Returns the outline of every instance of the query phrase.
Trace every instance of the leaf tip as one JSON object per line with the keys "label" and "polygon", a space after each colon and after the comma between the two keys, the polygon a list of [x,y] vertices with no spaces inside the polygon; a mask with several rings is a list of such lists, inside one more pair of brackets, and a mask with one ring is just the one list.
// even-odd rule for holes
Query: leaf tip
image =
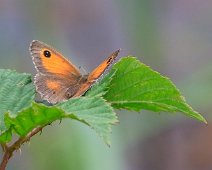
{"label": "leaf tip", "polygon": [[202,120],[205,124],[209,124],[208,123],[204,117],[201,118],[203,118]]}
{"label": "leaf tip", "polygon": [[205,122],[203,123],[208,124],[205,118],[200,114],[196,112],[195,113],[194,119],[195,118],[200,121]]}

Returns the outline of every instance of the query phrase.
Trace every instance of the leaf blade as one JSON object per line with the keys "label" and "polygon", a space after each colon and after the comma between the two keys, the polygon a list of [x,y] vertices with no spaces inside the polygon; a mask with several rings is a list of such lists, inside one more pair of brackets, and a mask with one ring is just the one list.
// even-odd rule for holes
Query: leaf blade
{"label": "leaf blade", "polygon": [[10,134],[11,130],[17,134],[22,137],[27,135],[31,131],[35,128],[45,126],[56,120],[59,120],[63,118],[69,118],[77,120],[84,123],[94,129],[100,137],[102,137],[105,142],[109,145],[110,143],[109,139],[109,135],[111,131],[111,126],[117,122],[117,117],[113,110],[105,101],[105,100],[99,97],[82,97],[78,98],[74,98],[64,102],[58,104],[53,106],[47,106],[43,104],[33,102],[31,106],[25,109],[18,113],[15,117],[9,113],[5,115],[5,121],[6,125],[10,131],[0,138],[1,143],[7,142],[12,139],[5,136]]}
{"label": "leaf blade", "polygon": [[23,73],[19,73],[15,72],[17,71],[0,69],[0,120],[0,135],[6,131],[7,131],[7,127],[5,126],[4,119],[4,114],[9,111],[14,117],[17,113],[17,112],[29,106],[30,106],[35,94],[35,89],[32,83],[30,74]]}
{"label": "leaf blade", "polygon": [[[85,123],[95,130],[100,137],[102,137],[105,142],[109,145],[110,145],[109,135],[111,132],[111,125],[112,125],[118,122],[117,117],[112,108],[109,104],[105,102],[105,100],[100,97],[97,96],[93,97],[85,97],[75,98],[66,102],[57,105],[67,113],[73,113],[77,120],[83,121]],[[76,110],[76,106],[80,106],[77,108]]]}
{"label": "leaf blade", "polygon": [[181,112],[188,116],[204,122],[207,122],[202,115],[192,109],[186,102],[184,98],[176,87],[171,81],[171,80],[166,77],[162,76],[157,72],[153,70],[149,67],[139,61],[134,57],[130,57],[121,58],[121,61],[114,65],[113,69],[115,69],[116,73],[112,81],[108,92],[103,96],[107,101],[111,102],[112,106],[118,109],[125,109],[139,111],[143,109],[159,112],[157,111],[174,112]]}

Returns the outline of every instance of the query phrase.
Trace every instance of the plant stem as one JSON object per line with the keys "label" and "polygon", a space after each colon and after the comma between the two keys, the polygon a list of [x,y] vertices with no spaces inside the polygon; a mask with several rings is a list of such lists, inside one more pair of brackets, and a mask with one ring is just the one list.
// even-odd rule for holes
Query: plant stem
{"label": "plant stem", "polygon": [[3,158],[3,159],[0,166],[0,170],[5,170],[6,167],[8,162],[12,155],[9,151],[5,151]]}
{"label": "plant stem", "polygon": [[23,137],[21,137],[15,142],[10,146],[8,146],[4,145],[4,154],[3,159],[0,165],[0,170],[5,170],[6,167],[9,160],[12,156],[14,151],[20,148],[22,144],[30,140],[30,138],[39,132],[42,131],[42,130],[44,126],[40,126],[42,127],[38,127],[34,129],[25,136]]}

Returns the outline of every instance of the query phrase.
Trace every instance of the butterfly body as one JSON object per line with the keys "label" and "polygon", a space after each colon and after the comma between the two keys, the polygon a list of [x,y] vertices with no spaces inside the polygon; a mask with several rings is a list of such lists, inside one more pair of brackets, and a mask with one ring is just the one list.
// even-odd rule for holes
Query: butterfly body
{"label": "butterfly body", "polygon": [[33,62],[38,73],[36,75],[34,80],[37,92],[41,95],[41,98],[49,102],[54,104],[62,101],[67,100],[72,97],[77,97],[83,95],[104,72],[109,65],[114,61],[120,51],[120,49],[113,53],[88,75],[81,75],[80,71],[69,61],[65,57],[48,45],[44,43],[37,40],[33,40],[30,46],[30,50]]}

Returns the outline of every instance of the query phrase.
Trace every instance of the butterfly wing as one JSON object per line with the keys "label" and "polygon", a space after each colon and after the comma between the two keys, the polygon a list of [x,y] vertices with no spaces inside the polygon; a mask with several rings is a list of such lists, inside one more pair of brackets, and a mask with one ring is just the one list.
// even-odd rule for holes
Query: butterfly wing
{"label": "butterfly wing", "polygon": [[86,82],[81,85],[79,89],[73,97],[77,97],[83,95],[91,86],[104,72],[112,63],[116,58],[118,55],[120,51],[120,49],[118,50],[113,53],[105,60],[96,68],[89,74]]}
{"label": "butterfly wing", "polygon": [[35,75],[35,81],[36,89],[39,93],[40,94],[42,99],[47,101],[53,104],[63,101],[68,100],[70,97],[67,92],[67,91],[71,91],[68,89],[72,89],[72,93],[74,93],[75,94],[79,88],[79,84],[77,82],[73,81],[64,81],[64,77],[62,77],[51,75],[43,75],[39,73]]}
{"label": "butterfly wing", "polygon": [[118,55],[120,51],[120,49],[114,52],[105,60],[96,68],[90,73],[88,77],[88,81],[92,81],[90,82],[97,80],[104,72],[107,68],[111,65]]}
{"label": "butterfly wing", "polygon": [[73,76],[77,76],[75,77],[81,76],[80,71],[69,61],[62,55],[58,52],[48,45],[44,43],[37,40],[33,40],[30,46],[30,50],[32,58],[32,59],[37,70],[39,72],[43,74],[58,74],[66,77],[70,75]]}
{"label": "butterfly wing", "polygon": [[116,58],[120,50],[118,50],[112,54],[87,76],[82,76],[77,68],[69,61],[59,53],[51,47],[44,43],[36,40],[33,40],[30,46],[30,50],[33,61],[36,68],[38,72],[35,77],[35,83],[37,91],[41,94],[42,99],[46,100],[51,103],[55,103],[69,99],[71,97],[77,97],[83,95],[90,87],[104,72],[108,67]]}
{"label": "butterfly wing", "polygon": [[67,100],[68,98],[66,94],[67,90],[70,88],[76,89],[72,91],[76,93],[78,86],[78,82],[81,77],[81,75],[79,71],[75,66],[59,53],[56,51],[51,47],[39,41],[35,40],[31,42],[30,49],[31,54],[35,67],[36,68],[38,72],[35,77],[35,83],[37,92],[41,95],[42,99],[46,100],[51,103],[56,103],[60,101]]}

